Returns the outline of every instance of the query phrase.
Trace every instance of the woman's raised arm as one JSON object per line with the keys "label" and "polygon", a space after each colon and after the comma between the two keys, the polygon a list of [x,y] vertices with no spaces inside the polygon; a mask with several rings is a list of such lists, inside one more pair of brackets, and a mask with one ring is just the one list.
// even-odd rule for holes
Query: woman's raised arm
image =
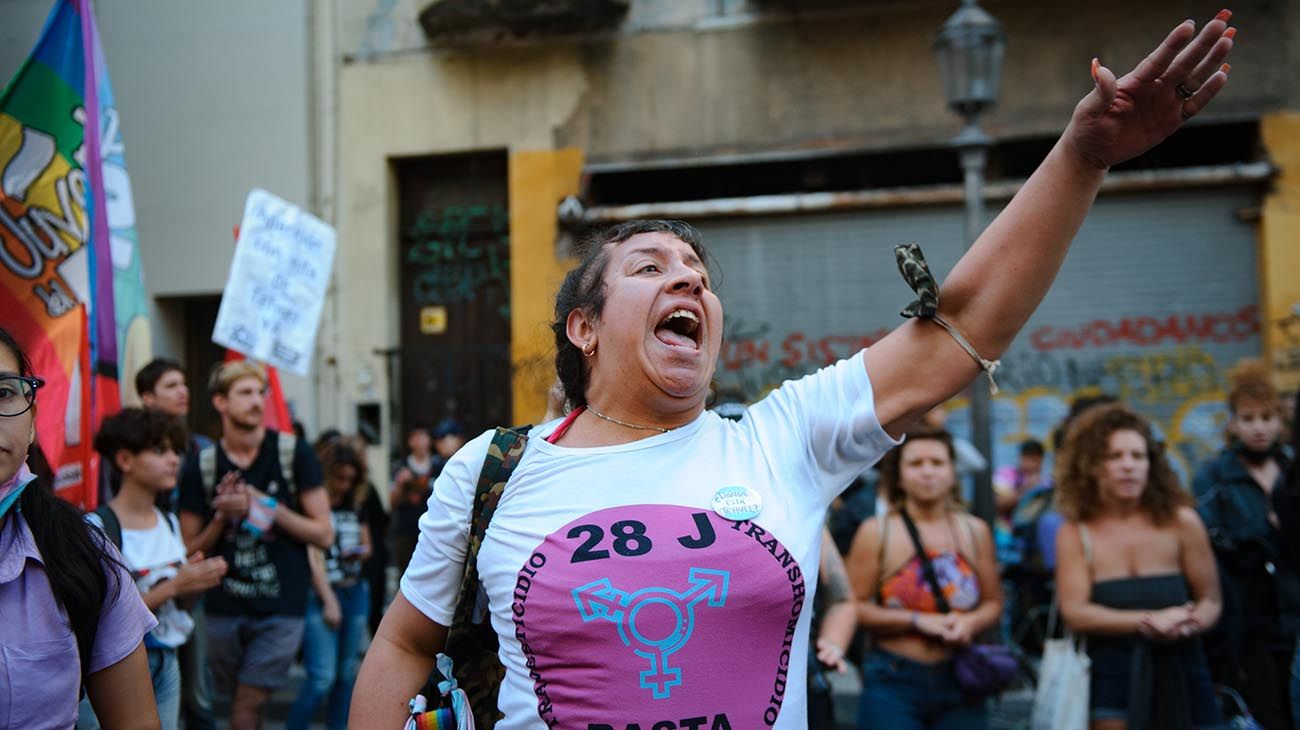
{"label": "woman's raised arm", "polygon": [[[1094,89],[1080,101],[1065,132],[1038,169],[956,265],[942,287],[939,314],[959,330],[984,359],[999,358],[1044,297],[1090,207],[1108,168],[1144,152],[1175,132],[1184,121],[1202,110],[1226,84],[1228,67],[1223,62],[1232,48],[1235,31],[1228,28],[1229,11],[1222,11],[1197,34],[1193,21],[1183,22],[1132,71],[1120,79],[1093,59]],[[865,363],[872,379],[877,416],[890,434],[901,434],[916,417],[959,392],[979,373],[979,367],[944,330],[932,322],[909,321],[866,350]]]}

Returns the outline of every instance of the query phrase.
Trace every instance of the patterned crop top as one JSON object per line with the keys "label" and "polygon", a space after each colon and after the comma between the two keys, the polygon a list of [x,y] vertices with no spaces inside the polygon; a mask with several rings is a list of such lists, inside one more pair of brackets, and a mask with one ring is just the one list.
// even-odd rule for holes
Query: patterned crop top
{"label": "patterned crop top", "polygon": [[[939,613],[939,608],[924,573],[919,556],[915,556],[879,584],[879,604],[884,607],[905,609],[925,613]],[[967,612],[977,607],[980,601],[980,592],[978,579],[973,568],[962,555],[950,552],[930,552],[929,556],[939,584],[953,612]]]}

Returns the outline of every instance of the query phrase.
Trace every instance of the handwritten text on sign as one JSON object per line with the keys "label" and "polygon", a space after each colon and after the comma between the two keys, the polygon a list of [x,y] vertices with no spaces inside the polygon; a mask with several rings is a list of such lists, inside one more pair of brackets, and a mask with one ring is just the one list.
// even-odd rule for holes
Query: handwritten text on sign
{"label": "handwritten text on sign", "polygon": [[250,357],[300,375],[307,375],[336,246],[336,231],[318,218],[263,190],[253,189],[248,196],[234,258],[213,333],[213,341]]}

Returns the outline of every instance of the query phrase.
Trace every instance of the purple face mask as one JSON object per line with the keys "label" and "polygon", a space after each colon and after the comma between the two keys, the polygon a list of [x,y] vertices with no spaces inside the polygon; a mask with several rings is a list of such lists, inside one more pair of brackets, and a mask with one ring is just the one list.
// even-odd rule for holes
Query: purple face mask
{"label": "purple face mask", "polygon": [[35,479],[35,475],[28,469],[27,465],[23,463],[16,474],[4,483],[0,484],[0,519],[4,516],[21,495],[25,487]]}

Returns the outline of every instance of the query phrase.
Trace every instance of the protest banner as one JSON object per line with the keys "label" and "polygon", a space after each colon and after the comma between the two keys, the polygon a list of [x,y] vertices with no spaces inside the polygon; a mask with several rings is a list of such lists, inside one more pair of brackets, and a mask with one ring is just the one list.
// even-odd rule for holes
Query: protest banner
{"label": "protest banner", "polygon": [[233,261],[223,295],[212,337],[214,342],[254,359],[299,375],[307,376],[336,245],[335,230],[314,216],[264,190],[254,189],[247,198]]}

